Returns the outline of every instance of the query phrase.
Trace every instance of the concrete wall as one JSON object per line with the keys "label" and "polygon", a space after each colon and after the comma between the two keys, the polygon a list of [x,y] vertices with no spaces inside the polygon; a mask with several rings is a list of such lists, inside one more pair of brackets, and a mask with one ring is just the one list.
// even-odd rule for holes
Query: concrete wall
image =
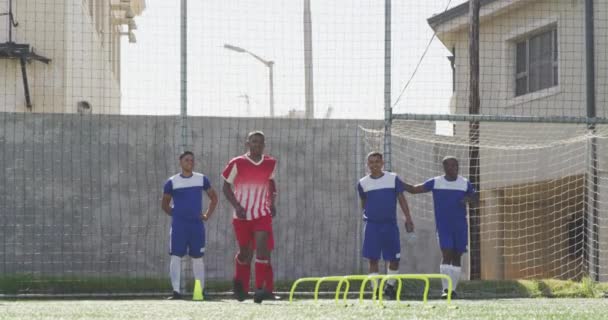
{"label": "concrete wall", "polygon": [[[168,261],[168,232],[170,221],[159,209],[162,183],[171,175],[178,172],[177,159],[180,131],[178,119],[173,117],[0,113],[0,187],[0,270],[3,274],[24,273],[36,275],[166,277]],[[268,137],[266,151],[279,159],[278,181],[280,192],[275,226],[277,247],[273,257],[277,279],[291,279],[303,276],[366,273],[366,262],[360,257],[361,237],[360,210],[354,185],[365,173],[365,153],[382,145],[382,135],[364,136],[358,127],[382,128],[383,122],[337,120],[190,118],[189,141],[197,159],[197,169],[210,177],[214,188],[221,188],[219,173],[230,158],[245,152],[244,142],[247,132],[254,129],[264,130]],[[537,258],[525,248],[548,251],[556,245],[542,249],[543,244],[555,238],[561,251],[566,240],[561,217],[551,217],[547,229],[537,233],[535,221],[544,221],[541,214],[530,218],[526,212],[540,201],[564,209],[581,206],[577,195],[570,195],[576,188],[554,182],[556,186],[541,186],[549,191],[532,195],[527,185],[488,189],[484,192],[512,192],[537,198],[519,201],[517,206],[510,205],[514,198],[505,196],[482,196],[482,255],[484,279],[504,278],[508,269],[529,278],[544,273],[535,271]],[[449,144],[452,138],[445,138],[446,144],[430,143],[393,136],[393,170],[409,183],[419,183],[442,172],[439,160],[450,153],[461,159],[461,172],[468,172],[467,145]],[[402,272],[438,272],[440,256],[436,238],[431,194],[407,196],[416,226],[417,240],[409,241],[402,231]],[[232,276],[232,261],[236,248],[231,225],[231,210],[223,198],[216,214],[207,224],[207,268],[209,278],[227,280]],[[606,142],[604,137],[600,142],[599,232],[601,265],[605,265],[607,239],[604,231],[607,219],[605,192],[607,160],[605,156]],[[506,245],[506,240],[514,241],[526,234],[533,242],[518,242],[515,246]],[[469,256],[465,254],[463,279],[467,277]],[[503,216],[498,213],[514,209],[519,216]],[[505,219],[517,219],[506,230]],[[554,276],[570,275],[554,268]],[[544,232],[551,236],[549,240],[536,237]],[[505,262],[523,256],[516,265]],[[600,271],[603,280],[607,273],[603,267]]]}
{"label": "concrete wall", "polygon": [[[159,208],[162,186],[166,178],[178,171],[177,159],[180,129],[176,118],[53,114],[22,114],[0,113],[0,169],[0,240],[0,273],[5,274],[18,273],[54,275],[96,276],[115,275],[166,277],[168,265],[168,234],[170,221]],[[230,158],[245,152],[244,141],[248,131],[261,128],[267,135],[267,151],[279,159],[278,185],[280,193],[275,223],[276,249],[273,257],[276,279],[291,279],[304,276],[367,272],[360,255],[361,237],[361,217],[355,185],[365,171],[358,125],[381,128],[382,122],[369,122],[329,120],[190,118],[190,140],[197,159],[197,170],[209,175],[214,188],[221,188],[219,173]],[[222,195],[218,211],[207,224],[206,263],[209,279],[231,279],[236,246],[231,225],[231,211]],[[418,238],[415,246],[404,242],[402,272],[431,272],[438,268],[436,242],[431,220],[418,219]]]}

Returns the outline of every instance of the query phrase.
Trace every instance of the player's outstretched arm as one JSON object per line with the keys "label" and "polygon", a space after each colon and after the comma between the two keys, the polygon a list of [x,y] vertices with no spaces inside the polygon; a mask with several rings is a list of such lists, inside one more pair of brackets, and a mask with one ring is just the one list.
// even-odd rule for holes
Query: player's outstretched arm
{"label": "player's outstretched arm", "polygon": [[357,186],[358,193],[360,201],[361,207],[363,209],[365,209],[367,197],[367,195],[364,191],[360,183]]}
{"label": "player's outstretched arm", "polygon": [[398,197],[398,201],[402,211],[404,213],[405,219],[405,227],[407,232],[413,232],[414,230],[414,225],[412,217],[410,213],[409,207],[406,199],[403,193],[400,193]]}
{"label": "player's outstretched arm", "polygon": [[462,201],[463,205],[478,205],[479,203],[479,195],[475,187],[468,181],[467,182],[467,189]]}
{"label": "player's outstretched arm", "polygon": [[232,205],[236,212],[237,217],[241,219],[245,219],[246,218],[246,214],[245,210],[240,204],[237,200],[234,194],[232,187],[232,185],[226,181],[225,180],[223,186],[222,190],[224,195],[231,205]]}
{"label": "player's outstretched arm", "polygon": [[274,217],[277,215],[275,203],[277,196],[277,189],[276,184],[274,179],[270,179],[269,182],[269,189],[271,196],[270,195],[271,201],[271,208],[270,206],[271,212],[271,216]]}
{"label": "player's outstretched arm", "polygon": [[164,212],[169,216],[171,216],[171,210],[170,203],[172,198],[170,194],[168,194],[164,193],[161,202],[161,207]]}
{"label": "player's outstretched arm", "polygon": [[407,184],[409,183],[404,183],[405,187],[405,189],[408,193],[415,194],[424,193],[428,192],[424,186],[424,184],[413,185]]}
{"label": "player's outstretched arm", "polygon": [[211,217],[215,210],[217,206],[218,202],[218,198],[217,194],[213,188],[209,188],[206,192],[210,200],[209,206],[208,207],[206,211],[203,215],[203,220],[206,221]]}

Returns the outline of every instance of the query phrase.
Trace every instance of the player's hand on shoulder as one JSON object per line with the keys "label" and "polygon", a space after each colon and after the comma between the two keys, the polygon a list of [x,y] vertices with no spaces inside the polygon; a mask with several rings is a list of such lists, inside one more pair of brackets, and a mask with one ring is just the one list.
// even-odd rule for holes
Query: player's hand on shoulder
{"label": "player's hand on shoulder", "polygon": [[467,196],[466,196],[462,198],[460,202],[460,203],[463,204],[461,205],[466,207],[471,201],[471,199]]}
{"label": "player's hand on shoulder", "polygon": [[241,219],[245,219],[247,218],[245,209],[241,206],[239,206],[236,210],[236,214],[237,218]]}
{"label": "player's hand on shoulder", "polygon": [[277,213],[276,208],[273,204],[270,208],[271,212],[271,217],[275,218],[273,217],[275,217]]}
{"label": "player's hand on shoulder", "polygon": [[415,232],[414,231],[414,224],[412,220],[406,220],[405,223],[405,228],[407,233]]}

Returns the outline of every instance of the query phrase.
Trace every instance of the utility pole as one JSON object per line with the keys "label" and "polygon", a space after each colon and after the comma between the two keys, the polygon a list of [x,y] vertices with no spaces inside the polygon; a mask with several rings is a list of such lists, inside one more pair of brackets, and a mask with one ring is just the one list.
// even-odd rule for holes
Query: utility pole
{"label": "utility pole", "polygon": [[[469,96],[469,114],[474,115],[480,113],[479,74],[480,74],[479,57],[479,39],[480,23],[479,19],[480,7],[480,0],[469,0],[469,59],[470,73]],[[480,217],[478,204],[472,204],[469,209],[471,245],[470,266],[470,280],[480,279],[481,275],[480,225]],[[469,151],[469,180],[478,192],[480,189],[480,184],[479,133],[479,121],[471,121],[469,124],[469,138],[470,142]]]}
{"label": "utility pole", "polygon": [[304,0],[304,15],[303,20],[304,26],[304,48],[305,82],[305,117],[310,119],[314,118],[314,97],[313,74],[312,30],[310,0]]}
{"label": "utility pole", "polygon": [[392,117],[391,94],[391,8],[392,10],[391,0],[385,0],[385,25],[384,70],[384,101],[385,119],[384,142],[384,150],[383,155],[385,163],[385,168],[388,172],[392,170],[391,149],[391,133]]}
{"label": "utility pole", "polygon": [[180,110],[181,132],[181,153],[187,149],[188,144],[187,131],[188,133],[187,124],[187,0],[181,0],[180,21]]}

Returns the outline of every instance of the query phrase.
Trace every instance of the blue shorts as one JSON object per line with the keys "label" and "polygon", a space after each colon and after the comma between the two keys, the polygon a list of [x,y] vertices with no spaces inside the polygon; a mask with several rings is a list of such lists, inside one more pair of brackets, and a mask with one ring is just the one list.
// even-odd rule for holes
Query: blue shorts
{"label": "blue shorts", "polygon": [[173,220],[170,232],[170,250],[169,254],[175,256],[182,257],[186,254],[194,258],[198,258],[204,256],[205,246],[205,229],[202,221],[179,221]]}
{"label": "blue shorts", "polygon": [[379,260],[381,256],[386,261],[396,261],[400,260],[400,253],[401,249],[400,244],[399,228],[397,224],[392,222],[386,223],[379,223],[367,221],[364,227],[364,235],[362,255],[364,257],[371,260]]}
{"label": "blue shorts", "polygon": [[439,241],[440,248],[443,250],[453,250],[459,253],[463,253],[467,252],[468,240],[468,225],[465,223],[452,223],[454,224],[437,225],[437,233]]}

